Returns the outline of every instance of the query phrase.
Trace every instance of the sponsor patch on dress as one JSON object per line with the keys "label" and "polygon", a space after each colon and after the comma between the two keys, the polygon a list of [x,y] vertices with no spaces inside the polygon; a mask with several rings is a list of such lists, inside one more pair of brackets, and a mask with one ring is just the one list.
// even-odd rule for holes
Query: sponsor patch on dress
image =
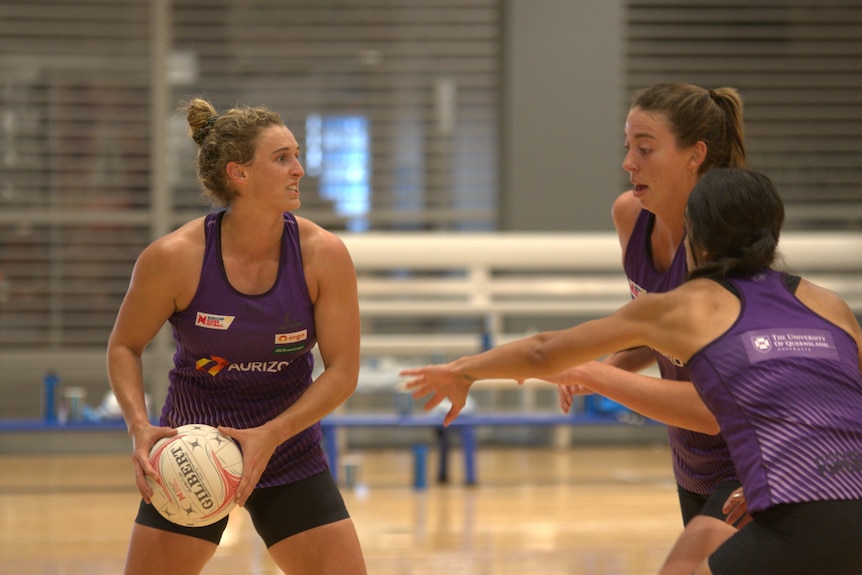
{"label": "sponsor patch on dress", "polygon": [[275,334],[274,343],[280,345],[305,341],[308,336],[307,329],[302,330],[289,333],[285,333]]}
{"label": "sponsor patch on dress", "polygon": [[226,330],[230,327],[236,316],[230,316],[215,314],[204,312],[196,312],[195,326],[209,329]]}
{"label": "sponsor patch on dress", "polygon": [[301,351],[304,347],[304,343],[308,337],[307,329],[292,332],[276,334],[274,341],[275,346],[274,351],[275,354],[283,354]]}

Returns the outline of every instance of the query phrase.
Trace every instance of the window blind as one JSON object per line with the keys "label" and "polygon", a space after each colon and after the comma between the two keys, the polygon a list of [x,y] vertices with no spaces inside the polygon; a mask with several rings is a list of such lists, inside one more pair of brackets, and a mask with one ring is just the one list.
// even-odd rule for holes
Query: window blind
{"label": "window blind", "polygon": [[148,3],[142,0],[58,2],[22,1],[0,3],[0,148],[0,346],[54,349],[63,346],[103,346],[128,282],[133,258],[148,240],[145,208],[149,205],[149,183],[148,28]]}
{"label": "window blind", "polygon": [[629,92],[656,82],[684,81],[708,87],[731,86],[738,88],[744,98],[749,164],[772,177],[787,205],[787,229],[858,229],[862,223],[862,207],[858,190],[862,169],[862,3],[851,0],[730,0],[694,2],[679,0],[627,0],[627,76]]}
{"label": "window blind", "polygon": [[499,99],[500,7],[498,0],[286,0],[6,0],[0,7],[0,347],[53,349],[104,346],[138,252],[155,237],[206,211],[194,174],[195,145],[187,135],[185,118],[176,112],[178,103],[200,94],[223,111],[234,105],[266,105],[280,113],[304,149],[303,207],[298,212],[331,229],[378,230],[491,229],[495,226]]}
{"label": "window blind", "polygon": [[[0,343],[1,349],[103,347],[124,293],[135,257],[156,236],[205,211],[193,173],[194,146],[175,107],[182,100],[201,94],[223,110],[235,104],[266,105],[281,113],[304,149],[303,206],[299,212],[333,229],[382,230],[493,229],[495,224],[499,127],[501,2],[493,0],[85,0],[6,0],[0,4]],[[788,205],[788,228],[829,229],[859,227],[862,210],[855,187],[862,169],[862,7],[849,0],[730,0],[702,2],[626,0],[626,93],[655,82],[680,80],[708,86],[732,85],[740,89],[746,101],[747,141],[751,165],[773,176]]]}

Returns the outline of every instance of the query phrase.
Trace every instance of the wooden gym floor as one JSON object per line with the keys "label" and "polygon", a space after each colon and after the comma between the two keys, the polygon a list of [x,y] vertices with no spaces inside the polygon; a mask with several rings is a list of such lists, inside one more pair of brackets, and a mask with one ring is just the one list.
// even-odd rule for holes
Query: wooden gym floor
{"label": "wooden gym floor", "polygon": [[[429,488],[418,492],[411,487],[413,464],[409,450],[364,451],[351,456],[359,462],[357,486],[342,489],[362,542],[369,575],[654,575],[681,527],[668,449],[664,445],[627,447],[517,448],[479,449],[477,487],[462,486],[463,472],[456,457],[452,458],[449,484],[439,486],[432,481],[436,466],[431,452]],[[0,573],[11,575],[116,575],[122,573],[127,538],[138,500],[128,455],[0,455]],[[208,575],[266,575],[278,573],[256,536],[244,511],[235,511],[218,553],[203,572]]]}

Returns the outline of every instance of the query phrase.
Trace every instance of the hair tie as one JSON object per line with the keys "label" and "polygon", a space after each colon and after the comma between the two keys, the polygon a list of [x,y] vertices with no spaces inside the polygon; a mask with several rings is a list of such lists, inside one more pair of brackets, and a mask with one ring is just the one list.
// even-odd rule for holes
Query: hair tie
{"label": "hair tie", "polygon": [[199,146],[202,145],[203,141],[209,133],[211,128],[214,124],[218,118],[218,116],[211,116],[203,126],[193,131],[192,136],[193,139]]}

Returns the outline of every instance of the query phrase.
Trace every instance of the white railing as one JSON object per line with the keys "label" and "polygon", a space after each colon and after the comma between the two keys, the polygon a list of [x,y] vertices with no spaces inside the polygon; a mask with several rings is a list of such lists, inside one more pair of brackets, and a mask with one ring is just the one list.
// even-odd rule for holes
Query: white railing
{"label": "white railing", "polygon": [[[505,332],[506,319],[532,317],[562,319],[567,325],[585,317],[607,314],[628,301],[628,292],[621,268],[619,246],[614,233],[511,233],[390,233],[346,234],[342,235],[357,267],[362,318],[370,328],[376,318],[398,319],[402,326],[432,318],[454,319],[477,318],[481,328],[472,333],[441,328],[436,331],[414,329],[409,333],[383,333],[370,330],[363,334],[362,346],[364,358],[404,359],[414,365],[418,358],[433,359],[434,354],[453,357],[481,350],[486,330],[494,344],[525,334]],[[0,349],[0,388],[7,414],[38,413],[40,383],[48,367],[58,370],[64,385],[89,388],[88,402],[96,404],[107,390],[103,350]],[[862,233],[795,233],[786,234],[780,244],[791,269],[845,297],[857,314],[862,316]],[[155,398],[161,398],[166,387],[164,371],[170,365],[170,354],[156,357],[153,349],[147,351],[145,378]]]}
{"label": "white railing", "polygon": [[[608,314],[628,301],[629,294],[621,267],[620,245],[614,233],[371,233],[342,235],[357,268],[362,318],[398,317],[403,318],[482,318],[485,332],[495,343],[519,335],[504,333],[505,318],[535,316],[583,318]],[[789,269],[842,295],[857,313],[862,313],[862,233],[785,233],[779,246]],[[479,350],[482,344],[481,334],[438,333],[368,334],[363,335],[363,350],[366,355],[409,355],[439,353],[464,354]]]}

